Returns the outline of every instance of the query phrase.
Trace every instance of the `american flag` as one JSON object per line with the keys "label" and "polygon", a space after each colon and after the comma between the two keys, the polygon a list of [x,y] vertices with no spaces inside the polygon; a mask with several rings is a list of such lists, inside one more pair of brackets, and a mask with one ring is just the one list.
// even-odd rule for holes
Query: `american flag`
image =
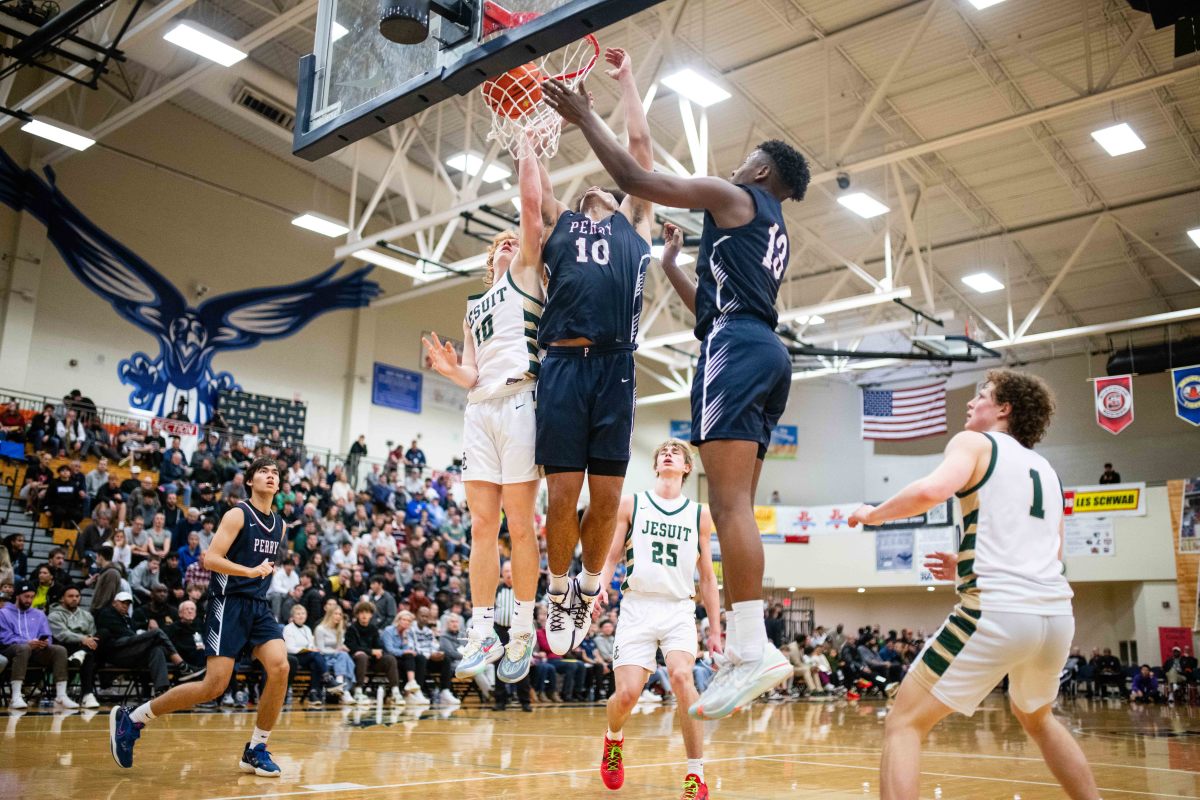
{"label": "american flag", "polygon": [[863,390],[862,437],[868,440],[896,440],[913,439],[943,433],[947,430],[946,417],[945,382],[937,384],[894,390]]}

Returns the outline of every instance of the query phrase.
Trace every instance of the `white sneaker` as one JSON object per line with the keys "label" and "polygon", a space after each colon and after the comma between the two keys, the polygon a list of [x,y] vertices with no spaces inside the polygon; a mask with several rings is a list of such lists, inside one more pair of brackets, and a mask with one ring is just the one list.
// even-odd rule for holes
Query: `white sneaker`
{"label": "white sneaker", "polygon": [[370,700],[361,687],[355,689],[353,697],[354,703],[358,705],[370,705]]}
{"label": "white sneaker", "polygon": [[73,700],[68,696],[64,695],[56,698],[54,702],[55,707],[70,709],[77,709],[80,707],[78,702]]}
{"label": "white sneaker", "polygon": [[20,694],[14,693],[10,700],[10,709],[21,710],[28,708],[28,704]]}
{"label": "white sneaker", "polygon": [[390,694],[390,701],[393,706],[402,706],[406,704],[406,701],[399,688],[400,687],[392,687]]}
{"label": "white sneaker", "polygon": [[404,691],[407,693],[419,692],[421,689],[420,685],[414,680],[409,680],[404,687]]}
{"label": "white sneaker", "polygon": [[76,663],[81,665],[86,658],[87,654],[84,650],[78,650],[69,656],[68,660]]}
{"label": "white sneaker", "polygon": [[82,699],[82,707],[86,709],[93,709],[101,707],[99,701],[93,693],[87,693]]}
{"label": "white sneaker", "polygon": [[445,705],[460,705],[462,701],[453,694],[449,689],[445,689],[440,692],[439,697],[441,703]]}
{"label": "white sneaker", "polygon": [[566,595],[561,603],[556,602],[547,595],[548,612],[546,624],[547,639],[551,650],[558,655],[564,655],[576,646],[575,634],[576,632],[571,611],[577,602],[576,595],[576,581],[570,580]]}
{"label": "white sneaker", "polygon": [[344,705],[352,705],[357,702],[355,697],[351,693],[347,692],[343,692],[339,694],[340,699],[340,703]]}
{"label": "white sneaker", "polygon": [[763,648],[759,658],[734,665],[725,681],[714,680],[705,691],[689,709],[689,715],[701,719],[716,719],[724,717],[751,703],[761,694],[783,682],[793,674],[790,661],[776,648],[768,642]]}
{"label": "white sneaker", "polygon": [[414,706],[429,706],[431,703],[428,697],[424,695],[422,691],[419,689],[414,692],[409,692],[407,695],[407,704]]}
{"label": "white sneaker", "polygon": [[639,703],[662,703],[662,697],[655,693],[647,689],[641,695],[639,699]]}

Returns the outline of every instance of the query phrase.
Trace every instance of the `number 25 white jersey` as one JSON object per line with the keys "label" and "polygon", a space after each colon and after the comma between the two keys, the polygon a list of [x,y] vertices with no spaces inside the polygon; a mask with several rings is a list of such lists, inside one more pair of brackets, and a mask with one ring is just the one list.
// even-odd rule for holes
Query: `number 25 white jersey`
{"label": "number 25 white jersey", "polygon": [[667,501],[646,490],[635,495],[631,523],[625,539],[626,577],[621,590],[687,599],[695,596],[695,574],[699,553],[699,540],[701,505],[682,497]]}

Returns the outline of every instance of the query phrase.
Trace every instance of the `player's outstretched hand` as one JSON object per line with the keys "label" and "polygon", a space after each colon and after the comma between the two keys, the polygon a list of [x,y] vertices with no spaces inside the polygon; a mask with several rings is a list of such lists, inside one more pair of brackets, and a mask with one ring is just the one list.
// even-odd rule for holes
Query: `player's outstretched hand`
{"label": "player's outstretched hand", "polygon": [[856,527],[860,524],[866,525],[871,523],[869,518],[872,513],[876,511],[876,507],[868,504],[863,504],[850,515],[847,521],[849,526],[852,528]]}
{"label": "player's outstretched hand", "polygon": [[714,654],[723,653],[724,649],[721,634],[719,630],[719,625],[710,625],[710,630],[707,644],[709,652]]}
{"label": "player's outstretched hand", "polygon": [[253,568],[253,573],[251,577],[263,578],[273,575],[273,565],[271,561],[265,558],[257,567]]}
{"label": "player's outstretched hand", "polygon": [[441,342],[435,331],[431,332],[432,342],[428,338],[422,337],[422,341],[427,350],[430,364],[436,371],[444,375],[451,371],[458,366],[458,357],[452,342]]}
{"label": "player's outstretched hand", "polygon": [[936,579],[947,581],[954,580],[957,576],[958,554],[940,551],[925,555],[924,568],[929,570]]}
{"label": "player's outstretched hand", "polygon": [[664,242],[664,246],[660,261],[663,265],[674,264],[684,242],[683,232],[679,227],[667,221],[663,226],[662,234]]}
{"label": "player's outstretched hand", "polygon": [[605,74],[616,81],[626,77],[632,76],[632,60],[628,53],[622,48],[607,48],[605,52],[605,60],[613,68],[605,70]]}
{"label": "player's outstretched hand", "polygon": [[571,90],[567,85],[556,79],[550,79],[542,84],[543,97],[547,104],[567,122],[577,124],[590,113],[592,103],[588,93],[581,82],[575,90]]}

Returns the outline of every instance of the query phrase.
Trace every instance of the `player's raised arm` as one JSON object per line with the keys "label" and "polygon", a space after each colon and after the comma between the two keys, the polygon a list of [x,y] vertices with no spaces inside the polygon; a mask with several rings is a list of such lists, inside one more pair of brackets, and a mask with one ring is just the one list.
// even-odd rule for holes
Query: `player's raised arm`
{"label": "player's raised arm", "polygon": [[518,173],[521,209],[520,220],[520,249],[517,259],[510,265],[510,270],[524,273],[532,272],[535,280],[540,280],[542,265],[542,239],[546,226],[541,206],[544,189],[542,184],[540,160],[534,155],[528,154],[518,160]]}
{"label": "player's raised arm", "polygon": [[984,434],[973,431],[962,431],[954,436],[946,447],[944,459],[932,473],[911,483],[880,506],[863,505],[852,514],[848,521],[851,527],[861,524],[877,524],[885,521],[913,516],[924,512],[943,502],[960,490],[966,487],[981,458],[989,458],[992,444]]}
{"label": "player's raised arm", "polygon": [[662,268],[673,288],[683,301],[686,307],[694,314],[696,310],[696,304],[697,284],[677,265],[677,257],[683,245],[683,235],[682,230],[672,223],[665,223],[663,229],[664,248],[661,258]]}
{"label": "player's raised arm", "polygon": [[[621,90],[621,102],[625,119],[628,142],[627,149],[629,153],[642,168],[648,170],[653,170],[653,146],[642,100],[633,75],[632,59],[626,51],[620,48],[608,48],[604,57],[612,68],[605,71],[607,75],[618,82]],[[651,238],[652,203],[634,194],[627,194],[620,209],[630,220],[639,234],[649,242]]]}
{"label": "player's raised arm", "polygon": [[619,507],[613,536],[603,569],[601,570],[600,585],[603,589],[610,585],[616,566],[624,556],[625,540],[631,524],[635,498],[635,495],[623,495]]}
{"label": "player's raised arm", "polygon": [[538,158],[537,164],[541,188],[540,208],[544,230],[543,237],[548,237],[552,231],[560,216],[568,208],[555,195],[549,173],[544,163]]}
{"label": "player's raised arm", "polygon": [[464,351],[461,365],[453,345],[451,341],[442,342],[435,332],[431,332],[432,341],[422,336],[422,341],[427,349],[431,365],[437,372],[463,388],[469,389],[475,386],[478,378],[473,340],[470,330],[464,320]]}
{"label": "player's raised arm", "polygon": [[710,652],[723,652],[722,642],[721,609],[719,590],[711,553],[712,518],[707,506],[702,506],[698,532],[699,557],[698,561],[699,581],[699,594],[710,623],[708,648]]}
{"label": "player's raised arm", "polygon": [[244,525],[245,513],[242,508],[234,507],[224,514],[209,547],[202,557],[202,566],[212,572],[239,577],[258,578],[270,576],[273,572],[273,562],[264,558],[263,562],[255,567],[245,567],[230,560],[226,557],[228,550]]}

